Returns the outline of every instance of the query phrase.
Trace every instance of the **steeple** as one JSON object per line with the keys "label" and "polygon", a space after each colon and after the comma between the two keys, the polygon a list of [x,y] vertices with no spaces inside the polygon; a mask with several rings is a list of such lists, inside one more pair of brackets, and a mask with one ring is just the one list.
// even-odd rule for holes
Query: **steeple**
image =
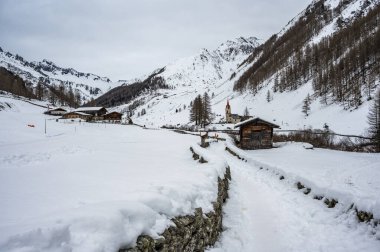
{"label": "steeple", "polygon": [[231,107],[229,103],[229,101],[227,98],[227,102],[225,110],[226,115],[225,119],[226,117],[226,121],[227,123],[231,121]]}

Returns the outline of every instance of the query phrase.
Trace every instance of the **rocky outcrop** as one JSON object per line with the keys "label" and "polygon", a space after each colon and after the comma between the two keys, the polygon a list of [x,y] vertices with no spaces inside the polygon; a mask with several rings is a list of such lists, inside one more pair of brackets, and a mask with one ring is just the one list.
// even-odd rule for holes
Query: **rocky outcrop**
{"label": "rocky outcrop", "polygon": [[218,178],[218,193],[216,201],[213,204],[213,211],[204,214],[202,208],[197,208],[193,215],[180,216],[172,219],[172,220],[175,225],[168,228],[161,234],[162,238],[156,239],[146,235],[140,235],[137,240],[137,245],[132,248],[121,248],[118,252],[134,252],[173,251],[204,251],[206,248],[214,245],[222,231],[222,207],[228,197],[229,182],[231,178],[230,168],[227,166],[224,178]]}

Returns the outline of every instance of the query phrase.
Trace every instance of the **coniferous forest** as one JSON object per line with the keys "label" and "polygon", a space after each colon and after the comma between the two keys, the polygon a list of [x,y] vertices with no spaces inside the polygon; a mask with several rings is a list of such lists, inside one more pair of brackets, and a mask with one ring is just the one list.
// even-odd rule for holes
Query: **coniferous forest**
{"label": "coniferous forest", "polygon": [[0,90],[6,91],[16,95],[21,96],[32,99],[44,100],[48,101],[53,105],[67,105],[71,107],[77,107],[81,105],[82,99],[81,95],[78,90],[73,90],[72,86],[67,86],[62,83],[59,85],[48,83],[42,77],[39,81],[35,87],[30,83],[24,80],[20,77],[4,68],[0,66]]}
{"label": "coniferous forest", "polygon": [[[380,18],[380,6],[378,5],[366,14],[362,13],[352,20],[345,20],[340,17],[342,7],[352,1],[342,1],[333,11],[324,7],[323,0],[306,10],[304,18],[299,20],[281,36],[275,35],[259,47],[245,62],[254,62],[250,68],[235,82],[234,90],[239,91],[249,90],[256,92],[269,78],[274,80],[273,92],[281,92],[294,90],[306,82],[311,81],[314,91],[314,97],[319,97],[323,104],[336,103],[342,104],[346,109],[359,107],[365,99],[372,99],[376,81],[379,77],[380,71],[380,32],[379,28]],[[334,19],[338,18],[336,23],[337,31],[330,36],[323,38],[315,43],[309,43],[313,36]]]}

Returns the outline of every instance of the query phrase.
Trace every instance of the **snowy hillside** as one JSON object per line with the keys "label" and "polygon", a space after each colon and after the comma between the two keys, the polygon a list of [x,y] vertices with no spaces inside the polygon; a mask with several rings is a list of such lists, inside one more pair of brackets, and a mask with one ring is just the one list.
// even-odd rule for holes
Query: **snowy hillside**
{"label": "snowy hillside", "polygon": [[[243,110],[247,107],[251,115],[258,116],[274,122],[280,125],[282,129],[299,129],[311,127],[321,129],[325,123],[335,132],[349,134],[364,134],[367,127],[367,116],[369,104],[367,93],[363,87],[363,96],[355,106],[347,106],[341,102],[322,102],[318,94],[314,89],[312,80],[304,80],[297,84],[296,90],[276,91],[276,72],[263,80],[258,88],[253,89],[247,88],[236,92],[236,83],[255,64],[262,54],[261,46],[248,55],[243,49],[234,57],[224,57],[243,41],[241,39],[238,43],[234,42],[224,44],[214,51],[202,50],[199,55],[179,60],[167,66],[162,74],[158,75],[164,78],[167,84],[173,88],[144,93],[125,105],[114,108],[125,112],[130,104],[138,100],[140,105],[135,111],[133,118],[137,123],[153,126],[189,124],[189,103],[198,95],[207,91],[212,98],[212,109],[216,115],[215,123],[224,119],[226,101],[229,99],[232,107],[232,113],[243,114]],[[297,21],[305,19],[311,11],[319,11],[321,15],[331,15],[331,19],[322,26],[303,46],[311,46],[349,24],[357,18],[365,16],[372,7],[377,6],[378,1],[345,1],[330,0],[326,1],[315,1],[306,9],[294,18],[282,31],[277,34],[277,40],[281,41],[282,37]],[[303,101],[308,93],[311,97],[311,110],[307,118],[302,112]],[[379,85],[379,78],[371,86],[372,93]],[[137,116],[143,109],[147,112],[143,116]],[[347,96],[347,104],[353,99]],[[294,54],[287,60],[291,61]]]}
{"label": "snowy hillside", "polygon": [[220,45],[216,50],[210,51],[206,49],[202,49],[200,53],[194,56],[178,60],[166,66],[164,72],[159,75],[165,79],[168,85],[176,87],[191,87],[193,90],[214,88],[220,81],[229,77],[236,70],[238,65],[259,45],[257,39],[253,37],[247,38],[240,37],[235,40],[230,40]]}
{"label": "snowy hillside", "polygon": [[[143,77],[138,79],[135,83],[128,82],[128,85],[118,87],[110,91],[96,100],[97,105],[108,106],[115,106],[127,103],[127,106],[123,106],[123,110],[131,104],[143,104],[152,99],[162,95],[165,97],[176,95],[186,95],[189,103],[194,94],[216,88],[219,83],[232,75],[236,70],[238,66],[259,45],[255,37],[245,38],[241,37],[234,40],[227,41],[214,50],[203,49],[196,55],[178,60]],[[159,85],[165,86],[165,90],[156,92]],[[165,94],[167,90],[169,93]]]}
{"label": "snowy hillside", "polygon": [[36,86],[39,81],[49,86],[54,84],[54,85],[58,86],[62,84],[67,88],[71,87],[74,91],[78,90],[84,99],[89,100],[95,98],[116,86],[123,84],[128,81],[117,82],[113,82],[107,77],[103,77],[93,74],[80,72],[72,68],[63,68],[46,59],[40,62],[29,62],[18,55],[3,51],[0,47],[0,66],[19,76],[28,83],[32,83],[34,87]]}
{"label": "snowy hillside", "polygon": [[[178,60],[166,66],[162,70],[154,72],[155,77],[162,77],[169,89],[161,89],[153,92],[149,91],[143,93],[127,104],[116,107],[115,109],[123,111],[128,110],[128,107],[136,101],[144,105],[139,107],[135,112],[134,117],[138,122],[156,126],[161,126],[165,124],[180,123],[188,123],[188,113],[184,106],[188,107],[189,103],[193,100],[196,95],[207,92],[211,95],[217,96],[217,92],[221,92],[225,87],[226,82],[231,76],[236,74],[238,67],[259,44],[255,37],[245,38],[241,37],[234,40],[230,40],[220,45],[217,49],[213,50],[202,49],[199,54]],[[137,112],[145,108],[148,114],[141,118],[137,118]],[[177,114],[175,114],[176,109],[183,111]],[[100,102],[98,105],[105,105]]]}

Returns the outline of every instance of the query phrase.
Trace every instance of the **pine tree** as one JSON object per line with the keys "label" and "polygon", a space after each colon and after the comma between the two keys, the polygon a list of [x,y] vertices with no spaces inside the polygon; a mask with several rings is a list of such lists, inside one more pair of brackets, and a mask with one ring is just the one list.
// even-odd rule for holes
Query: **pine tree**
{"label": "pine tree", "polygon": [[71,86],[69,86],[69,90],[67,94],[68,98],[67,96],[68,100],[68,103],[70,107],[74,107],[75,105],[75,96],[73,90]]}
{"label": "pine tree", "polygon": [[197,126],[200,122],[200,115],[201,111],[200,110],[201,104],[202,100],[199,94],[192,102],[191,100],[190,107],[190,122],[195,122],[195,123]]}
{"label": "pine tree", "polygon": [[268,103],[271,101],[271,95],[269,90],[267,91],[267,95],[266,99]]}
{"label": "pine tree", "polygon": [[200,125],[202,123],[203,109],[203,104],[201,95],[198,95],[194,101],[195,110],[196,116],[196,125]]}
{"label": "pine tree", "polygon": [[196,122],[196,110],[194,105],[192,101],[190,108],[190,119],[189,117],[190,122]]}
{"label": "pine tree", "polygon": [[368,115],[369,131],[369,135],[372,139],[372,143],[374,144],[376,152],[380,152],[380,89],[376,94],[374,101],[371,107]]}
{"label": "pine tree", "polygon": [[250,115],[249,112],[248,108],[246,107],[245,106],[244,114],[242,114],[246,117],[248,117]]}
{"label": "pine tree", "polygon": [[196,125],[204,125],[212,120],[212,116],[210,98],[206,92],[203,96],[199,95],[190,103],[190,122],[195,122]]}
{"label": "pine tree", "polygon": [[44,89],[42,84],[40,81],[37,83],[36,90],[36,95],[38,100],[42,100],[44,97]]}
{"label": "pine tree", "polygon": [[309,93],[305,99],[304,99],[302,108],[302,112],[307,116],[309,115],[310,109],[310,104],[311,100],[309,95]]}
{"label": "pine tree", "polygon": [[211,106],[210,98],[207,92],[205,92],[202,98],[202,121],[203,127],[206,123],[211,122],[211,113],[212,115]]}
{"label": "pine tree", "polygon": [[82,102],[82,100],[80,92],[77,90],[75,90],[75,106],[80,106]]}

